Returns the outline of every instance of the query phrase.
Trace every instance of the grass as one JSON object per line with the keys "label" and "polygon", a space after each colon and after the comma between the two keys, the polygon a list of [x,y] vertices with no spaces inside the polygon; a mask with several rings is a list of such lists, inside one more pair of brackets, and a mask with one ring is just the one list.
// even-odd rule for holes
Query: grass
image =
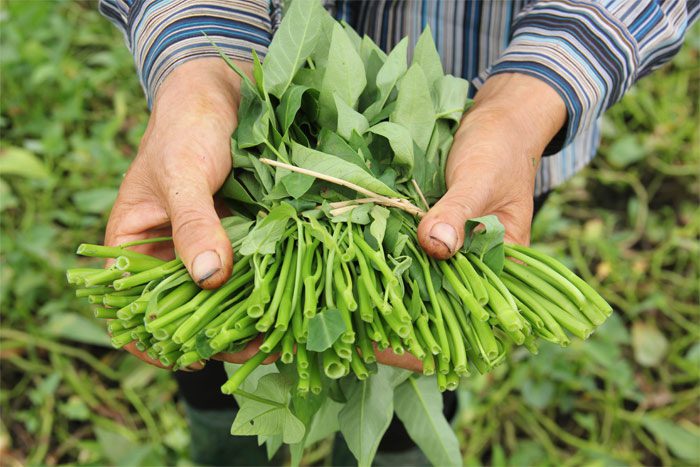
{"label": "grass", "polygon": [[[89,306],[74,298],[64,282],[63,270],[81,263],[72,252],[81,239],[99,241],[117,188],[146,126],[147,108],[121,35],[95,11],[95,3],[0,1],[1,142],[0,171],[0,306],[2,313],[0,360],[0,454],[5,464],[108,464],[147,465],[187,463],[187,430],[171,376],[110,348],[101,325],[90,317]],[[697,209],[700,192],[700,146],[697,103],[700,96],[700,35],[697,27],[673,63],[638,84],[621,103],[606,113],[602,149],[594,164],[554,193],[535,222],[532,235],[538,246],[558,255],[595,285],[616,308],[616,315],[586,344],[575,342],[566,350],[544,345],[536,358],[517,352],[493,374],[471,380],[459,394],[461,407],[456,423],[467,464],[522,465],[641,464],[685,465],[698,460],[700,441],[699,385],[700,377],[700,280],[700,219]]]}

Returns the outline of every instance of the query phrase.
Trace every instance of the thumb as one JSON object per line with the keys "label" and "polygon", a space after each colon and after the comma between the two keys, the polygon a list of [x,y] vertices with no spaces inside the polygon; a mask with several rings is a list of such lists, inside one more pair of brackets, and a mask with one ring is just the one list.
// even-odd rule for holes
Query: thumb
{"label": "thumb", "polygon": [[233,259],[233,254],[230,242],[221,224],[215,209],[212,194],[204,180],[188,180],[182,183],[173,184],[176,188],[168,195],[169,213],[172,225],[175,248],[193,279],[202,288],[215,288],[223,284],[231,274]]}
{"label": "thumb", "polygon": [[470,218],[479,216],[485,209],[487,204],[486,193],[482,190],[478,190],[475,186],[466,184],[454,184],[446,193],[429,211],[420,222],[417,233],[419,242],[424,250],[435,259],[447,259],[454,255],[463,244],[465,235],[464,229],[466,221]]}

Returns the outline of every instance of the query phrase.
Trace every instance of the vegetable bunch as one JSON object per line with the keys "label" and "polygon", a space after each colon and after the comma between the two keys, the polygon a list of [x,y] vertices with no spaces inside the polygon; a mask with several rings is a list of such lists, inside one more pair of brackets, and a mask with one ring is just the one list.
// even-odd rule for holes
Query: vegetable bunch
{"label": "vegetable bunch", "polygon": [[[292,398],[319,397],[337,386],[337,380],[349,375],[356,382],[379,377],[374,348],[412,354],[421,361],[424,375],[435,375],[439,391],[456,389],[460,379],[475,371],[483,374],[500,363],[511,345],[522,346],[536,354],[538,338],[567,346],[571,335],[585,339],[606,319],[612,309],[591,287],[556,260],[531,248],[503,244],[504,229],[493,215],[468,221],[465,248],[448,261],[435,261],[419,248],[415,232],[420,217],[445,191],[444,170],[452,136],[468,104],[468,82],[444,73],[429,30],[420,35],[409,67],[406,38],[387,55],[367,37],[360,38],[349,26],[334,21],[316,1],[294,0],[262,64],[254,53],[254,82],[229,63],[242,77],[239,125],[232,138],[233,171],[220,191],[236,214],[222,220],[235,251],[235,263],[231,279],[218,290],[201,290],[191,279],[180,259],[167,262],[127,249],[134,244],[112,247],[84,244],[77,249],[80,255],[116,259],[110,269],[69,269],[67,280],[95,305],[95,316],[108,319],[113,346],[121,347],[135,340],[137,348],[175,370],[210,358],[218,352],[234,352],[262,333],[261,351],[235,371],[221,390],[260,404],[261,396],[244,389],[245,380],[268,355],[278,352]],[[266,431],[260,415],[234,424],[234,432],[264,436],[283,433],[285,443],[301,442],[289,434],[291,429]],[[358,459],[365,459],[362,448],[355,448]],[[291,416],[302,420],[298,407]]]}

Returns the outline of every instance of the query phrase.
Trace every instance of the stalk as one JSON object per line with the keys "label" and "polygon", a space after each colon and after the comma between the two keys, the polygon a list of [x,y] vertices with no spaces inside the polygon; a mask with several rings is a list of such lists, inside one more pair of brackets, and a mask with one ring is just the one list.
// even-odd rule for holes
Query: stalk
{"label": "stalk", "polygon": [[294,340],[293,333],[289,329],[285,334],[282,340],[282,346],[281,351],[280,358],[283,363],[288,364],[292,363],[294,359]]}
{"label": "stalk", "polygon": [[467,258],[460,253],[456,253],[454,264],[464,273],[475,297],[480,305],[486,305],[489,300],[489,296],[484,285],[484,280],[479,276],[474,268]]}
{"label": "stalk", "polygon": [[178,259],[176,259],[159,266],[121,279],[114,280],[113,287],[117,290],[122,290],[138,286],[169,275],[184,267],[183,263]]}
{"label": "stalk", "polygon": [[557,288],[578,306],[582,306],[586,299],[583,293],[566,277],[554,268],[532,256],[520,251],[520,249],[506,245],[505,248],[506,255],[519,260],[526,264],[530,267],[537,270],[547,278],[547,282]]}
{"label": "stalk", "polygon": [[345,376],[345,367],[341,360],[335,352],[333,347],[322,352],[322,364],[324,372],[327,377],[331,379],[338,379]]}
{"label": "stalk", "polygon": [[320,367],[317,354],[313,353],[309,355],[309,363],[310,385],[310,389],[313,394],[318,395],[322,392],[323,388]]}
{"label": "stalk", "polygon": [[260,351],[242,365],[234,373],[221,388],[221,391],[225,394],[233,394],[236,392],[240,385],[250,374],[256,368],[267,358],[269,354],[262,351]]}
{"label": "stalk", "polygon": [[109,309],[99,306],[94,306],[93,310],[95,318],[106,319],[117,319],[117,311],[113,309]]}
{"label": "stalk", "polygon": [[485,282],[485,287],[489,296],[489,307],[494,313],[498,320],[506,330],[513,332],[521,330],[523,326],[522,319],[518,313],[517,306],[514,309],[508,302],[492,284],[488,282]]}
{"label": "stalk", "polygon": [[350,363],[350,367],[358,379],[362,381],[369,377],[369,373],[357,351],[353,351]]}
{"label": "stalk", "polygon": [[517,310],[517,307],[514,299],[507,288],[493,270],[484,263],[473,253],[469,253],[467,256],[471,263],[475,265],[480,270],[487,282],[493,286],[506,300],[513,310]]}
{"label": "stalk", "polygon": [[522,286],[519,282],[510,277],[504,276],[503,281],[515,295],[535,313],[539,316],[544,323],[546,328],[552,332],[562,346],[567,346],[570,342],[568,337],[561,328],[557,322],[548,311],[542,301],[533,295],[528,291],[526,286]]}
{"label": "stalk", "polygon": [[173,335],[172,340],[177,343],[182,343],[194,335],[215,317],[216,307],[228,297],[231,293],[247,283],[252,279],[253,275],[252,269],[247,272],[231,279],[224,285],[213,293],[178,329]]}
{"label": "stalk", "polygon": [[438,261],[440,268],[443,272],[443,276],[450,284],[464,304],[476,318],[482,321],[488,321],[489,316],[485,309],[481,306],[473,295],[462,285],[452,269],[451,269],[446,261]]}
{"label": "stalk", "polygon": [[[274,325],[279,307],[286,289],[291,289],[290,293],[294,290],[288,285],[288,278],[292,264],[296,262],[296,254],[294,251],[294,240],[291,236],[287,241],[282,264],[275,289],[271,300],[267,309],[257,322],[256,327],[260,332],[264,332]],[[289,316],[281,318],[288,321],[284,323],[284,328],[288,322]]]}
{"label": "stalk", "polygon": [[368,338],[364,323],[361,319],[359,313],[353,313],[353,318],[357,332],[357,345],[359,348],[363,361],[368,364],[376,362],[376,358],[372,344]]}
{"label": "stalk", "polygon": [[449,342],[453,345],[455,350],[452,354],[455,369],[459,369],[461,371],[467,371],[467,364],[466,353],[464,345],[464,341],[461,333],[460,328],[451,306],[443,294],[439,294],[437,297],[439,301],[439,305],[450,333],[450,337]]}
{"label": "stalk", "polygon": [[130,259],[134,259],[149,262],[154,265],[154,267],[164,264],[165,262],[154,257],[123,248],[82,243],[78,248],[76,253],[79,255],[88,257],[111,258],[115,258],[122,256]]}

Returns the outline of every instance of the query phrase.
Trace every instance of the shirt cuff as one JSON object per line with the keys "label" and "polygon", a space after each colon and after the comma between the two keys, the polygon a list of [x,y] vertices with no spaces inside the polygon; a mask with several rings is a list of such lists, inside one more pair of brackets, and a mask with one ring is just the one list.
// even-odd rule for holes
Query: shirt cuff
{"label": "shirt cuff", "polygon": [[568,119],[565,126],[547,148],[546,154],[553,154],[572,141],[576,135],[590,127],[603,112],[622,97],[627,89],[634,83],[639,61],[639,55],[636,42],[624,25],[601,5],[591,2],[568,0],[557,0],[537,3],[522,12],[515,21],[513,39],[498,60],[474,80],[477,87],[490,76],[502,73],[522,73],[540,79],[555,89],[564,101],[568,112]]}
{"label": "shirt cuff", "polygon": [[235,60],[252,61],[252,48],[262,57],[266,52],[272,36],[268,0],[263,0],[136,0],[130,7],[127,21],[129,45],[135,59],[136,67],[150,107],[160,85],[170,72],[180,64],[196,58],[220,56],[220,52]]}

